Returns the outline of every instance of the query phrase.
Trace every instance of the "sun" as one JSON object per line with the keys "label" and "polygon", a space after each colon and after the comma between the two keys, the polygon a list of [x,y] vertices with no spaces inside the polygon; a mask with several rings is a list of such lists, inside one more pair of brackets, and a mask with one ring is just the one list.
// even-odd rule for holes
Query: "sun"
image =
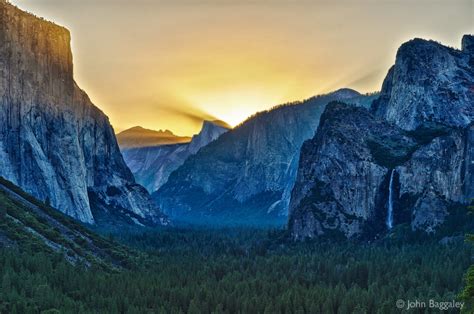
{"label": "sun", "polygon": [[274,94],[264,90],[240,89],[233,90],[228,90],[191,95],[193,98],[197,107],[209,109],[218,119],[225,121],[230,125],[234,127],[245,120],[256,112],[264,110],[270,105],[279,103],[282,99]]}

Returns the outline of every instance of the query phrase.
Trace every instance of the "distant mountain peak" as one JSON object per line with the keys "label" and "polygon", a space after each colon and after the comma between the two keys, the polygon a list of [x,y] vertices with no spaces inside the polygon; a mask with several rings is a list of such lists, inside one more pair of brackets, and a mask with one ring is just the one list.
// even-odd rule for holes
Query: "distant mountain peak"
{"label": "distant mountain peak", "polygon": [[189,137],[176,135],[171,131],[167,129],[163,131],[164,130],[157,130],[159,131],[144,128],[140,126],[136,126],[121,132],[117,134],[117,138],[119,145],[122,149],[127,148],[146,147],[150,146],[165,145],[183,143],[187,143],[192,139]]}
{"label": "distant mountain peak", "polygon": [[202,127],[199,133],[194,135],[189,145],[190,151],[194,154],[201,148],[205,146],[216,139],[221,135],[231,129],[232,129],[228,124],[223,121],[219,120],[215,120],[211,121],[204,119]]}
{"label": "distant mountain peak", "polygon": [[350,98],[360,96],[362,95],[357,91],[353,89],[349,88],[341,88],[331,93],[340,97],[346,98]]}
{"label": "distant mountain peak", "polygon": [[232,129],[232,126],[231,126],[227,123],[224,121],[218,119],[214,120],[204,120],[203,123],[203,128],[205,124],[211,124],[227,129]]}
{"label": "distant mountain peak", "polygon": [[141,126],[134,126],[119,133],[119,134],[123,133],[136,132],[142,132],[155,133],[159,133],[173,135],[175,134],[171,131],[167,129],[165,130],[160,129],[158,130],[147,129]]}
{"label": "distant mountain peak", "polygon": [[185,162],[187,158],[195,154],[202,148],[215,140],[221,135],[227,132],[231,127],[223,121],[218,120],[210,121],[204,120],[201,129],[198,134],[194,135],[189,143],[181,143],[178,145],[159,145],[126,149],[121,149],[126,162],[134,174],[137,182],[141,184],[150,192],[156,191],[160,187],[167,181],[170,174]]}
{"label": "distant mountain peak", "polygon": [[129,130],[144,130],[144,128],[140,126],[135,126],[128,129]]}

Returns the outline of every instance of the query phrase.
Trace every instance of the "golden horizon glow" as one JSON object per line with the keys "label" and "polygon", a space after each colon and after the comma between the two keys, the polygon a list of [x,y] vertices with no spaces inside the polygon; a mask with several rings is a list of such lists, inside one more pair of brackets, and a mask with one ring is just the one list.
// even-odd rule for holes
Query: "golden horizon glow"
{"label": "golden horizon glow", "polygon": [[363,93],[379,90],[384,76],[394,61],[396,50],[401,43],[414,37],[431,38],[459,48],[462,33],[473,32],[472,20],[474,5],[471,0],[437,1],[373,1],[369,0],[330,2],[324,1],[282,0],[271,2],[260,0],[244,1],[190,0],[84,1],[62,0],[12,0],[15,5],[67,27],[71,31],[75,77],[78,83],[89,95],[95,104],[108,115],[116,132],[138,125],[148,129],[168,129],[179,135],[192,135],[199,131],[202,119],[219,119],[235,126],[253,114],[282,103],[299,100],[345,87],[353,88]]}

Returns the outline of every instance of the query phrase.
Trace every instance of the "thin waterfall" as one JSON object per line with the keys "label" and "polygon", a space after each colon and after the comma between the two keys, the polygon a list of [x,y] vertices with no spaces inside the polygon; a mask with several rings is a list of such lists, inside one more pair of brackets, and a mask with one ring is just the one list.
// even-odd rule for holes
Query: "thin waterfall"
{"label": "thin waterfall", "polygon": [[386,222],[388,229],[392,229],[393,225],[393,180],[395,171],[396,170],[392,169],[390,177],[389,188],[388,207],[387,214],[387,218]]}

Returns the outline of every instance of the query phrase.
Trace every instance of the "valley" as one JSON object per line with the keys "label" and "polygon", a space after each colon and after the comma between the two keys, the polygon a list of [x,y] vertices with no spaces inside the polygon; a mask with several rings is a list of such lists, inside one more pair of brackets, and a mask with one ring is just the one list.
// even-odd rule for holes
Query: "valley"
{"label": "valley", "polygon": [[[269,231],[254,229],[225,229],[215,230],[193,229],[177,229],[115,235],[116,239],[147,254],[125,270],[118,272],[106,272],[95,269],[88,270],[72,266],[59,256],[54,258],[38,253],[15,253],[4,249],[0,250],[0,275],[2,279],[2,311],[10,313],[27,313],[39,310],[84,313],[141,313],[145,312],[164,313],[293,313],[401,313],[394,305],[397,300],[457,300],[465,270],[471,262],[472,248],[461,241],[447,245],[431,242],[403,244],[381,242],[368,245],[341,242],[303,243],[296,244],[282,240],[285,235],[280,231]],[[458,313],[455,308],[447,313]]]}
{"label": "valley", "polygon": [[[474,34],[463,34],[459,49],[430,39],[413,38],[401,44],[378,92],[362,93],[350,87],[339,87],[301,100],[266,106],[233,127],[200,107],[206,102],[167,104],[152,91],[146,105],[126,104],[140,109],[158,112],[154,129],[137,126],[116,133],[108,115],[96,106],[77,83],[70,30],[23,10],[6,0],[0,0],[0,313],[404,313],[472,313],[474,308],[474,214]],[[173,115],[188,122],[175,127],[190,130],[199,122],[200,128],[194,135],[180,136],[165,127]],[[117,71],[128,70],[142,61],[138,55],[120,64]],[[130,91],[143,88],[130,77]],[[118,82],[113,80],[103,83],[105,91]],[[177,74],[171,79],[178,82],[184,79]],[[131,36],[125,31],[112,36]],[[208,73],[200,67],[199,74],[203,77]],[[151,125],[148,116],[141,125]],[[209,88],[202,81],[198,89]],[[101,59],[116,62],[113,56]],[[218,97],[207,98],[212,104]],[[440,309],[441,303],[452,307]]]}

